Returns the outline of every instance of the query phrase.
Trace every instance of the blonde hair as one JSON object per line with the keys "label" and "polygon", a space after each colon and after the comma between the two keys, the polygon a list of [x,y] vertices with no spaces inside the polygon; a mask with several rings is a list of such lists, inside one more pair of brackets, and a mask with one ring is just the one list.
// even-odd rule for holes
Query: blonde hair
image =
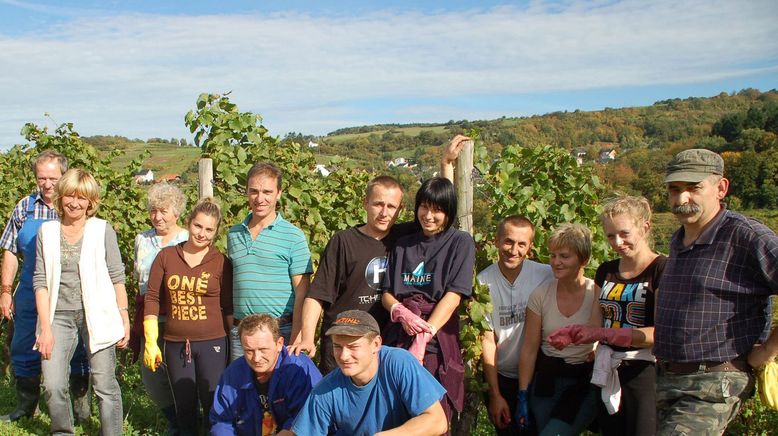
{"label": "blonde hair", "polygon": [[221,211],[219,205],[214,202],[213,198],[207,197],[200,200],[191,211],[187,219],[187,225],[200,213],[215,218],[217,222],[216,230],[218,231],[221,223],[222,217]]}
{"label": "blonde hair", "polygon": [[148,190],[147,207],[149,212],[156,209],[170,209],[176,217],[180,216],[184,211],[186,207],[186,198],[182,191],[174,185],[162,182],[154,185]]}
{"label": "blonde hair", "polygon": [[100,187],[92,175],[88,172],[79,168],[74,168],[69,170],[61,177],[56,186],[53,198],[54,205],[61,218],[64,214],[62,202],[62,197],[74,194],[85,198],[90,202],[86,212],[86,217],[91,217],[95,215],[100,203]]}
{"label": "blonde hair", "polygon": [[589,228],[581,224],[573,223],[566,223],[558,226],[552,233],[548,240],[548,244],[549,248],[570,248],[577,256],[582,264],[586,264],[590,260],[592,251],[592,233]]}
{"label": "blonde hair", "polygon": [[[611,219],[617,216],[622,215],[629,217],[632,220],[635,227],[643,231],[645,222],[651,224],[652,212],[648,200],[642,196],[631,196],[618,193],[612,197],[605,200],[603,206],[603,210],[599,217],[602,224],[606,218]],[[653,239],[650,225],[643,235],[651,249],[653,246]]]}

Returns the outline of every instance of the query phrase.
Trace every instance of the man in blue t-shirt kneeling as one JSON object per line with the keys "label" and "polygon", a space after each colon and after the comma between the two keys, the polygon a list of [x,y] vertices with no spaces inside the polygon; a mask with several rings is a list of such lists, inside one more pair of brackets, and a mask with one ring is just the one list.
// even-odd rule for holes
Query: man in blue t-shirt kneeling
{"label": "man in blue t-shirt kneeling", "polygon": [[338,368],[325,377],[314,389],[292,425],[291,432],[297,435],[325,435],[332,431],[335,435],[414,434],[440,435],[448,431],[446,418],[440,400],[446,391],[432,376],[407,350],[383,346],[378,324],[369,313],[359,310],[349,310],[340,313],[325,334],[333,340],[333,351]]}

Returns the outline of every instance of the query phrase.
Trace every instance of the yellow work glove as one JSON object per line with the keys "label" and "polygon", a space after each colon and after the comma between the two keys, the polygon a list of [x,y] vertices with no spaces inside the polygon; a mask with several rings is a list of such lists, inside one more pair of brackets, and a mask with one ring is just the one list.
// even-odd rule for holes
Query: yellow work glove
{"label": "yellow work glove", "polygon": [[758,391],[763,404],[775,410],[778,410],[778,364],[772,360],[757,370]]}
{"label": "yellow work glove", "polygon": [[143,321],[145,343],[143,360],[146,367],[152,371],[156,371],[156,369],[163,360],[161,351],[157,343],[158,333],[158,319],[147,319]]}

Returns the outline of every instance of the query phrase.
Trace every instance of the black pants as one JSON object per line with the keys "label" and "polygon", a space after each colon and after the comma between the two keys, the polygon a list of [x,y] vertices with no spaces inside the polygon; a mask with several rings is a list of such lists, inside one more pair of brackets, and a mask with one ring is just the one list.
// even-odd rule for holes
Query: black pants
{"label": "black pants", "polygon": [[202,417],[206,428],[210,428],[208,417],[213,400],[214,392],[220,378],[227,364],[228,354],[228,346],[226,337],[212,340],[180,342],[166,341],[164,355],[175,403],[177,420],[182,435],[197,434],[198,398],[202,409]]}
{"label": "black pants", "polygon": [[[504,429],[495,428],[497,436],[509,436],[520,435],[533,436],[537,433],[534,427],[534,423],[530,422],[531,426],[524,430],[520,430],[517,423],[514,418],[518,402],[518,380],[504,376],[498,373],[498,388],[501,395],[508,404],[509,409],[511,416],[511,423]],[[489,396],[487,392],[484,396],[488,414]]]}
{"label": "black pants", "polygon": [[609,415],[602,401],[598,399],[600,409],[598,417],[601,433],[604,436],[635,435],[656,435],[656,374],[655,365],[651,362],[639,360],[624,360],[618,369],[621,391],[621,399],[619,411],[613,415]]}

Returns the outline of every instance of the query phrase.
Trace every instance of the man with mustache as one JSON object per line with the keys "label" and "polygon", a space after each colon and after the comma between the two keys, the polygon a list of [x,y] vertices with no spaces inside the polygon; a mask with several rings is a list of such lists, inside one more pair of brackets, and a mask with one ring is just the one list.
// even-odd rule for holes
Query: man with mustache
{"label": "man with mustache", "polygon": [[743,401],[751,396],[754,387],[752,371],[778,356],[778,332],[770,330],[770,295],[778,293],[778,235],[761,223],[726,209],[722,201],[730,184],[724,176],[724,161],[718,154],[704,149],[691,149],[679,153],[668,163],[665,180],[671,210],[682,226],[674,233],[670,243],[670,252],[656,301],[654,354],[657,360],[657,410],[658,434],[722,434],[728,424],[736,415]]}

